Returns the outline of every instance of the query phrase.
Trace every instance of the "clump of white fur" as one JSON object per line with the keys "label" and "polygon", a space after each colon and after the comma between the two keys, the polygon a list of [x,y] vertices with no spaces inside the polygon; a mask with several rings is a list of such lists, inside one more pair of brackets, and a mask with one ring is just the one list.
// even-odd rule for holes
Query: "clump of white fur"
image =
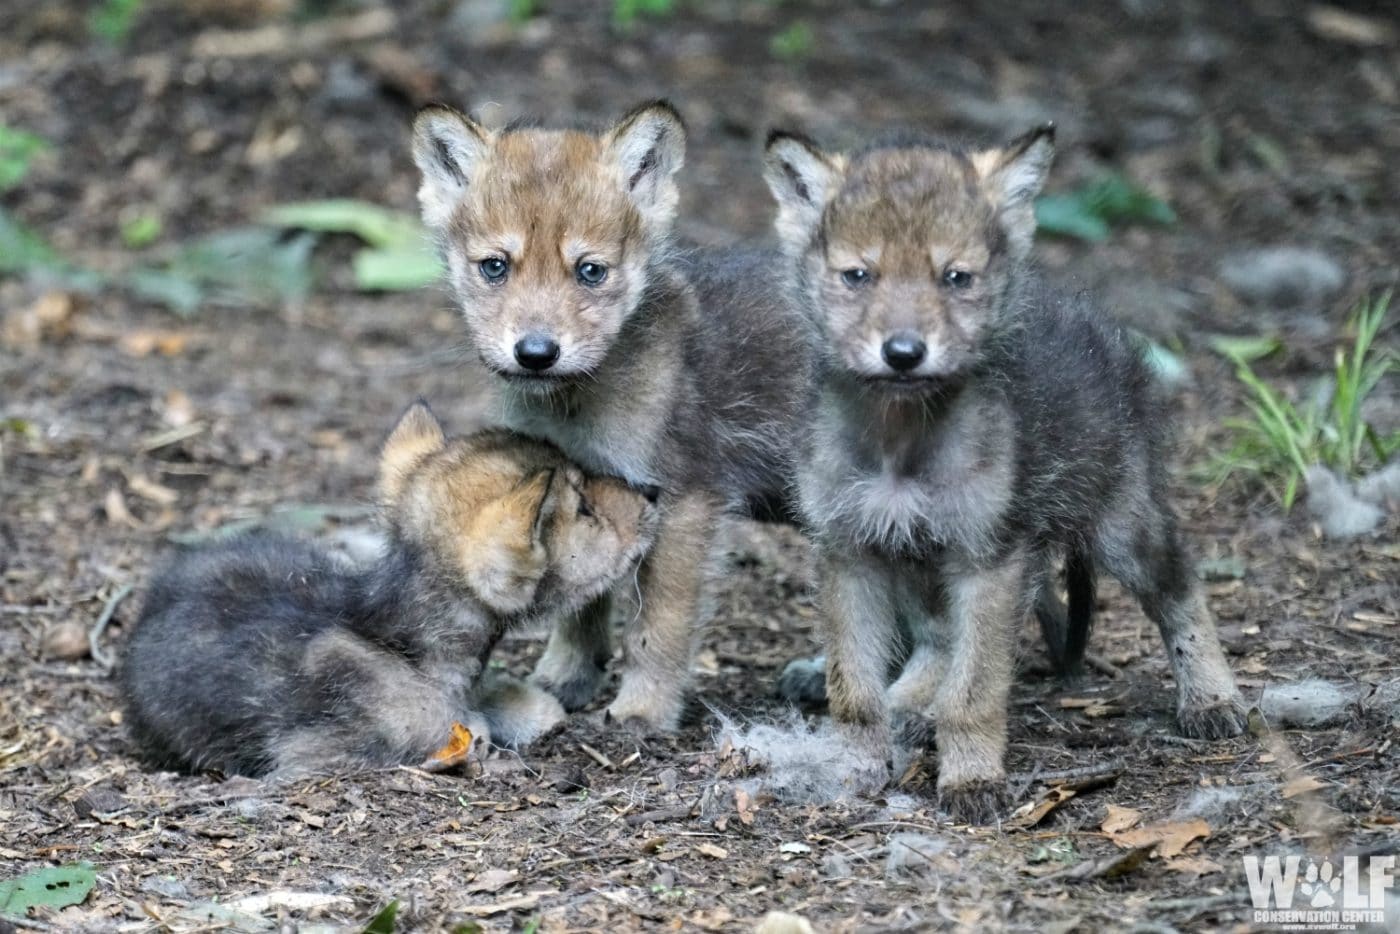
{"label": "clump of white fur", "polygon": [[763,787],[781,801],[792,803],[828,803],[851,796],[858,784],[857,776],[870,765],[849,744],[828,719],[811,726],[799,713],[793,711],[781,720],[741,724],[717,712],[720,723],[716,742],[722,747],[727,744],[744,755],[750,764],[762,767],[766,772],[760,780]]}

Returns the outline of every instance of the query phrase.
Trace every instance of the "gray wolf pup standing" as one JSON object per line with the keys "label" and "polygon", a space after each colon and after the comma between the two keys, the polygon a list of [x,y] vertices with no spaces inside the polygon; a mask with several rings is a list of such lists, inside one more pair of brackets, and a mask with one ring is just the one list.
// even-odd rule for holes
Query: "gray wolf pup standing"
{"label": "gray wolf pup standing", "polygon": [[[1033,205],[1051,162],[1053,133],[1047,126],[1003,147],[969,152],[920,139],[895,139],[847,156],[828,154],[803,137],[775,132],[767,146],[765,176],[778,202],[777,232],[790,259],[791,287],[819,332],[814,411],[797,473],[801,508],[820,551],[830,709],[868,757],[856,784],[879,787],[887,779],[892,720],[928,713],[936,726],[939,798],[956,817],[989,820],[1004,803],[1007,707],[1017,629],[1059,556],[1082,556],[1123,583],[1159,627],[1177,684],[1177,720],[1184,735],[1209,738],[1239,734],[1244,710],[1168,500],[1166,424],[1146,368],[1121,331],[1083,301],[1048,290],[1027,263],[1035,227]],[[888,683],[902,651],[908,654],[896,681]]]}
{"label": "gray wolf pup standing", "polygon": [[452,441],[421,402],[408,410],[383,446],[378,483],[389,539],[382,556],[367,568],[353,567],[311,543],[256,533],[181,554],[155,580],[126,652],[122,681],[131,732],[148,757],[165,767],[286,775],[427,761],[465,725],[475,744],[521,745],[563,720],[564,712],[552,695],[484,671],[491,649],[508,627],[583,606],[627,575],[651,544],[657,520],[654,492],[634,490],[616,479],[587,477],[552,446],[496,429]]}
{"label": "gray wolf pup standing", "polygon": [[[424,221],[439,243],[473,351],[496,381],[506,426],[553,441],[585,469],[663,488],[658,540],[640,570],[640,612],[624,631],[624,664],[618,693],[607,716],[664,730],[676,727],[684,708],[696,632],[706,617],[706,580],[722,515],[783,515],[795,426],[809,377],[807,327],[781,292],[776,255],[676,250],[670,242],[678,195],[675,177],[684,160],[685,130],[676,112],[664,101],[639,106],[603,132],[517,126],[491,131],[448,107],[427,106],[414,121],[413,153],[423,178],[419,193]],[[602,599],[558,625],[535,672],[535,681],[575,710],[593,698],[611,654],[609,601]]]}

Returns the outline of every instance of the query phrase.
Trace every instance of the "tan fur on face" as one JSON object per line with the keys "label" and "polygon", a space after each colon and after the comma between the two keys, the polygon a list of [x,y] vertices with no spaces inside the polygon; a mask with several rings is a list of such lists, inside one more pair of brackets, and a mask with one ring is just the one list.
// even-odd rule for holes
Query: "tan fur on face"
{"label": "tan fur on face", "polygon": [[649,549],[658,517],[656,509],[642,494],[613,479],[587,477],[552,445],[499,430],[484,431],[466,438],[439,441],[433,450],[423,443],[423,438],[443,437],[441,427],[425,406],[416,406],[405,415],[385,446],[380,473],[393,477],[393,496],[385,497],[386,514],[398,537],[418,546],[451,577],[495,612],[516,615],[544,602],[555,612],[577,608],[613,585]]}
{"label": "tan fur on face", "polygon": [[[486,365],[498,373],[523,375],[512,354],[516,342],[528,336],[547,336],[561,347],[552,375],[586,374],[600,363],[645,290],[647,265],[669,235],[678,195],[672,177],[684,158],[684,131],[673,111],[660,104],[640,107],[604,134],[528,128],[489,133],[463,117],[436,108],[423,112],[415,126],[415,156],[426,179],[420,196],[425,220],[439,239],[473,343]],[[603,281],[593,286],[580,282],[576,271],[581,262],[599,263],[609,270]],[[492,282],[480,275],[480,264],[487,259],[503,259],[509,266],[503,281]]]}

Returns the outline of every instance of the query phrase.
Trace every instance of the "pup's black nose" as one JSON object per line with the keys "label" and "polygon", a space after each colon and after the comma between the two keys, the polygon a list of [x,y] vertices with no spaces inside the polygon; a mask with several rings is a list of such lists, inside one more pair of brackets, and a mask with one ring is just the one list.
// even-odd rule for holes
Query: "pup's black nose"
{"label": "pup's black nose", "polygon": [[638,488],[640,492],[647,501],[654,504],[658,501],[662,491],[660,487],[656,485],[644,485]]}
{"label": "pup's black nose", "polygon": [[549,336],[531,334],[521,339],[514,345],[514,355],[521,366],[532,371],[544,371],[551,367],[559,358],[560,350],[558,343]]}
{"label": "pup's black nose", "polygon": [[905,372],[915,369],[925,359],[927,347],[924,341],[913,334],[901,333],[888,338],[882,346],[882,357],[891,368],[899,372]]}

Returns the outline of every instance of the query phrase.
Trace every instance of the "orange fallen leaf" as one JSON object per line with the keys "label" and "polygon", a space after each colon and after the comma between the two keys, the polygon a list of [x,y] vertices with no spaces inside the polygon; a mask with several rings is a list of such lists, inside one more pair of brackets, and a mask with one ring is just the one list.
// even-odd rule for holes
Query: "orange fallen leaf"
{"label": "orange fallen leaf", "polygon": [[451,738],[447,744],[433,753],[419,767],[427,771],[439,771],[447,769],[466,761],[472,747],[473,735],[467,727],[455,721],[451,727]]}
{"label": "orange fallen leaf", "polygon": [[1178,855],[1194,840],[1210,836],[1211,828],[1203,818],[1188,821],[1153,824],[1111,835],[1112,842],[1121,847],[1132,848],[1155,844],[1155,855],[1160,858],[1170,858]]}
{"label": "orange fallen leaf", "polygon": [[1107,807],[1107,815],[1101,825],[1101,830],[1110,834],[1120,833],[1129,829],[1138,824],[1142,816],[1142,812],[1134,809],[1110,804]]}

